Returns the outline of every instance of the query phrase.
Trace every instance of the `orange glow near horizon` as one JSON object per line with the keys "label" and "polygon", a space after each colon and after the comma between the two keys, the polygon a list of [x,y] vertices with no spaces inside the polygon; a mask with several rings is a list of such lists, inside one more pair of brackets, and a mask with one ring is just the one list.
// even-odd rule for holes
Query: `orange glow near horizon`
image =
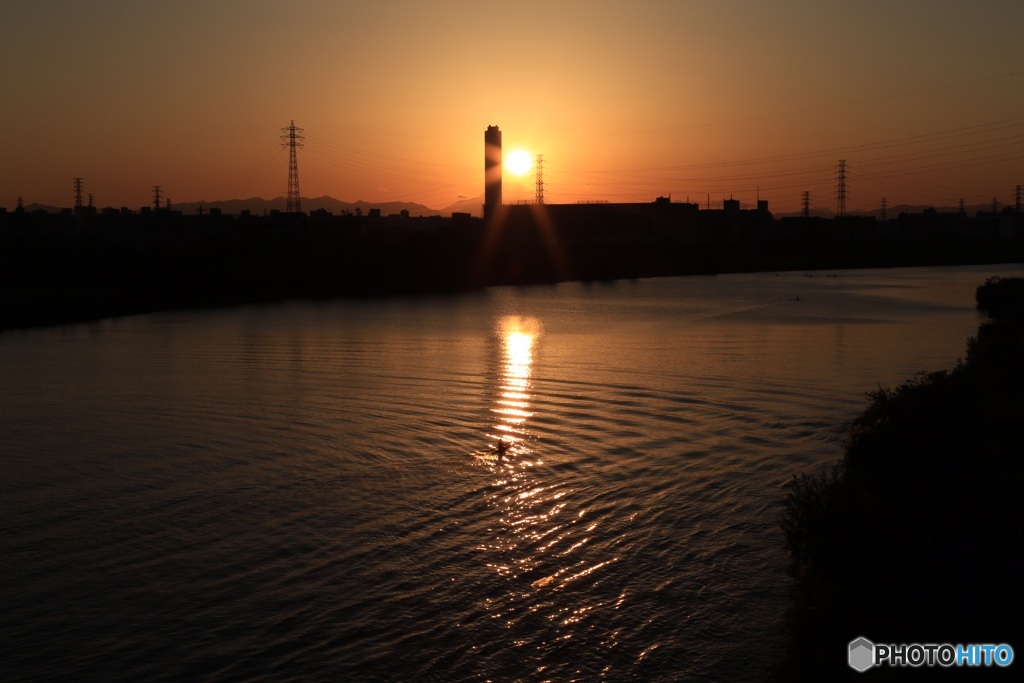
{"label": "orange glow near horizon", "polygon": [[[836,161],[847,159],[849,210],[872,210],[885,196],[889,206],[1012,203],[1024,152],[1024,62],[1016,42],[991,40],[991,12],[948,0],[935,0],[924,19],[913,5],[886,6],[883,17],[875,5],[807,7],[795,0],[730,4],[640,0],[636,3],[526,5],[521,18],[533,27],[524,42],[521,20],[511,22],[503,9],[457,0],[440,9],[402,0],[383,6],[298,0],[286,18],[271,0],[252,0],[241,13],[232,3],[154,7],[146,5],[84,7],[70,0],[48,3],[18,3],[6,13],[0,59],[13,66],[0,79],[15,105],[0,110],[5,153],[0,163],[0,207],[12,208],[21,196],[27,205],[71,206],[75,176],[100,207],[149,206],[155,184],[176,204],[285,196],[288,152],[280,147],[279,130],[291,120],[305,129],[306,145],[298,154],[301,195],[372,203],[415,202],[435,210],[479,210],[483,193],[481,133],[489,123],[501,126],[505,148],[544,151],[545,199],[552,204],[586,201],[648,202],[659,196],[717,206],[732,195],[745,207],[766,198],[774,212],[799,212],[802,192],[809,191],[813,210],[835,207]],[[530,173],[506,178],[504,202],[530,201],[535,191]],[[993,0],[1004,25],[1024,22],[1024,3]],[[157,21],[159,34],[138,30]],[[66,67],[81,56],[82,72]],[[386,26],[384,33],[352,27]],[[842,25],[845,38],[826,28]]]}

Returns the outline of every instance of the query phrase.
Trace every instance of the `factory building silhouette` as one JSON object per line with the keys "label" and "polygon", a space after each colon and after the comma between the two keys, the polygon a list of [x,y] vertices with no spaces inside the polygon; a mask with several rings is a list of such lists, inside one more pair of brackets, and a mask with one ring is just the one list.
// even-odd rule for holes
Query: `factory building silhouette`
{"label": "factory building silhouette", "polygon": [[[55,213],[25,206],[21,199],[12,213],[0,206],[0,329],[72,321],[174,308],[347,295],[366,296],[461,291],[488,286],[728,272],[1006,262],[1024,259],[1024,216],[1011,208],[968,217],[965,212],[909,214],[879,224],[873,216],[841,216],[833,220],[810,217],[775,220],[760,197],[755,209],[743,209],[738,199],[728,198],[716,209],[660,196],[647,203],[502,204],[502,130],[492,124],[484,133],[484,219],[465,213],[415,217],[404,210],[386,217],[378,207],[335,214],[321,207],[307,213],[298,208],[297,167],[289,154],[290,210],[270,210],[261,215],[239,207],[237,215],[215,206],[184,211],[163,203],[162,187],[154,185],[154,204],[135,211],[84,205],[83,178],[75,178],[75,206]],[[298,149],[299,130],[287,127],[289,150]]]}
{"label": "factory building silhouette", "polygon": [[692,242],[738,241],[763,239],[770,234],[773,222],[767,201],[759,200],[755,210],[742,209],[739,201],[731,198],[724,200],[721,209],[701,209],[697,203],[671,201],[671,197],[659,197],[650,202],[614,203],[609,202],[502,204],[502,175],[503,163],[501,130],[495,125],[489,125],[484,133],[484,228],[501,247],[514,250],[520,244],[543,241],[551,248],[568,246],[577,251],[590,245],[607,245],[625,242],[649,243],[661,240]]}
{"label": "factory building silhouette", "polygon": [[485,163],[484,167],[485,189],[484,218],[494,217],[502,205],[502,141],[501,132],[498,126],[492,125],[486,129],[484,138],[485,152]]}

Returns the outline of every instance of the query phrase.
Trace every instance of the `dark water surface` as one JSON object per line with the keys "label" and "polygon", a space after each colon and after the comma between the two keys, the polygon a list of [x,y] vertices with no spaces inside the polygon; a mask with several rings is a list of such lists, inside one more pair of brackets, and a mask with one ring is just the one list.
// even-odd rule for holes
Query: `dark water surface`
{"label": "dark water surface", "polygon": [[[456,297],[361,302],[294,303],[213,311],[160,313],[73,327],[0,333],[0,537],[0,671],[5,679],[204,680],[645,681],[758,679],[772,658],[789,589],[778,511],[790,476],[839,459],[846,425],[865,405],[864,391],[955,363],[981,319],[973,306],[973,290],[991,274],[1022,274],[1019,266],[993,266],[692,277],[490,290]],[[510,447],[501,457],[493,450],[500,437]]]}

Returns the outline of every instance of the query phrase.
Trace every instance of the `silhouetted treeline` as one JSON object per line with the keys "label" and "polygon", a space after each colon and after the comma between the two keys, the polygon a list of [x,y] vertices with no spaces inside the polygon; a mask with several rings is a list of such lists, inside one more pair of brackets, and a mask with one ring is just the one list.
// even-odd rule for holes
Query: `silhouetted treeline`
{"label": "silhouetted treeline", "polygon": [[1024,316],[1024,278],[1006,278],[992,277],[984,285],[978,288],[976,295],[978,309],[988,312],[993,319],[1008,320]]}
{"label": "silhouetted treeline", "polygon": [[[977,302],[991,317],[968,342],[966,358],[951,370],[931,373],[892,389],[882,388],[870,395],[871,405],[853,424],[844,460],[825,473],[796,476],[785,504],[782,525],[788,542],[795,582],[794,604],[788,619],[790,646],[777,680],[808,681],[905,677],[909,670],[883,667],[860,675],[847,666],[847,644],[861,635],[876,643],[1007,643],[1024,653],[1024,584],[1019,557],[1024,538],[1024,290],[1024,279],[992,279],[978,289]],[[961,673],[975,678],[985,672],[972,669]],[[922,666],[922,675],[943,673]],[[1005,677],[1011,671],[992,671]]]}
{"label": "silhouetted treeline", "polygon": [[915,222],[906,232],[880,225],[873,219],[774,221],[764,204],[756,210],[740,210],[734,201],[721,210],[699,210],[696,205],[660,200],[650,204],[508,206],[486,222],[463,214],[451,218],[366,215],[286,214],[228,216],[215,213],[187,216],[172,211],[86,211],[52,214],[0,211],[0,329],[71,322],[174,308],[226,305],[297,298],[450,292],[495,285],[750,271],[829,269],[1019,261],[1024,254],[1018,216],[999,216],[999,229],[946,230],[941,222],[923,232]]}

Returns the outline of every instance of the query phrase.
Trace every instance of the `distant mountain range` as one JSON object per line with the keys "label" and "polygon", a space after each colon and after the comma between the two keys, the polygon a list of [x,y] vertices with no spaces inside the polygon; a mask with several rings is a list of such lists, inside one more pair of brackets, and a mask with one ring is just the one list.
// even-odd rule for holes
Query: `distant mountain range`
{"label": "distant mountain range", "polygon": [[[336,215],[361,212],[364,216],[372,209],[379,209],[382,215],[398,214],[406,209],[410,216],[451,216],[453,212],[469,213],[480,217],[482,211],[483,197],[467,198],[442,209],[434,209],[421,204],[410,202],[370,202],[364,201],[346,202],[327,196],[313,198],[302,197],[301,208],[306,212],[324,209]],[[245,199],[173,203],[171,209],[187,214],[198,213],[200,206],[205,213],[213,208],[220,209],[224,214],[237,215],[244,210],[248,210],[254,215],[286,210],[287,202],[285,196],[272,199],[254,198]],[[40,204],[30,204],[25,206],[25,210],[31,212],[40,210],[53,213],[61,211],[62,207]],[[139,207],[127,207],[137,211]]]}
{"label": "distant mountain range", "polygon": [[[346,202],[327,196],[313,198],[302,197],[301,202],[302,210],[307,213],[317,210],[326,210],[337,215],[348,213],[361,213],[365,215],[373,208],[379,209],[382,215],[395,214],[407,209],[410,215],[438,215],[437,211],[421,204],[402,202],[388,202],[376,204],[362,201]],[[217,201],[183,202],[171,207],[186,214],[195,214],[201,209],[205,212],[215,208],[220,209],[223,213],[237,215],[243,210],[247,210],[256,215],[278,211],[285,212],[287,205],[286,197],[279,197],[269,200],[257,197],[245,199]]]}
{"label": "distant mountain range", "polygon": [[[346,202],[325,196],[323,197],[302,197],[302,210],[307,213],[323,209],[337,215],[345,213],[360,213],[366,215],[373,209],[380,209],[381,215],[387,216],[409,210],[409,216],[451,216],[453,212],[465,212],[480,215],[480,208],[483,204],[483,198],[467,200],[442,209],[433,209],[427,206],[413,202]],[[257,197],[246,200],[230,200],[222,202],[190,202],[174,205],[174,209],[183,213],[197,213],[202,206],[204,211],[218,209],[227,214],[238,214],[246,209],[255,214],[269,213],[271,211],[285,211],[289,202],[283,197],[267,200]]]}
{"label": "distant mountain range", "polygon": [[[368,214],[371,209],[379,209],[381,214],[385,216],[407,211],[410,216],[449,216],[454,212],[466,212],[480,215],[483,198],[468,199],[442,209],[435,209],[415,202],[369,202],[361,200],[354,202],[347,202],[327,196],[312,198],[302,197],[301,204],[304,213],[324,209],[334,214],[355,213]],[[206,202],[191,202],[174,205],[173,208],[187,214],[197,213],[201,206],[205,212],[212,208],[218,208],[225,214],[237,214],[246,209],[253,214],[264,214],[274,210],[285,211],[287,203],[284,196],[269,200],[255,197],[250,199]]]}
{"label": "distant mountain range", "polygon": [[[468,213],[478,217],[482,215],[483,196],[462,199],[456,203],[441,209],[434,209],[415,202],[369,202],[365,201],[347,202],[327,196],[312,198],[303,197],[300,203],[304,212],[324,209],[336,215],[361,212],[364,216],[372,209],[379,209],[383,216],[395,214],[407,209],[410,216],[450,216],[454,213]],[[287,204],[285,196],[272,199],[254,198],[217,201],[185,202],[171,205],[174,210],[187,214],[196,214],[201,206],[204,212],[216,208],[229,215],[237,215],[244,209],[258,216],[275,210],[284,212]],[[925,205],[904,205],[891,206],[887,208],[887,218],[894,219],[901,213],[920,213],[931,208],[942,213],[955,213],[959,207],[936,207]],[[63,208],[42,204],[30,204],[25,206],[26,212],[41,211],[58,213]],[[968,217],[980,212],[991,212],[992,204],[976,204],[964,207]],[[810,212],[811,216],[829,219],[835,218],[835,211],[824,208],[813,208]],[[881,217],[881,210],[851,210],[848,215]],[[773,213],[775,218],[801,216],[801,211]],[[139,207],[128,207],[137,211]]]}

